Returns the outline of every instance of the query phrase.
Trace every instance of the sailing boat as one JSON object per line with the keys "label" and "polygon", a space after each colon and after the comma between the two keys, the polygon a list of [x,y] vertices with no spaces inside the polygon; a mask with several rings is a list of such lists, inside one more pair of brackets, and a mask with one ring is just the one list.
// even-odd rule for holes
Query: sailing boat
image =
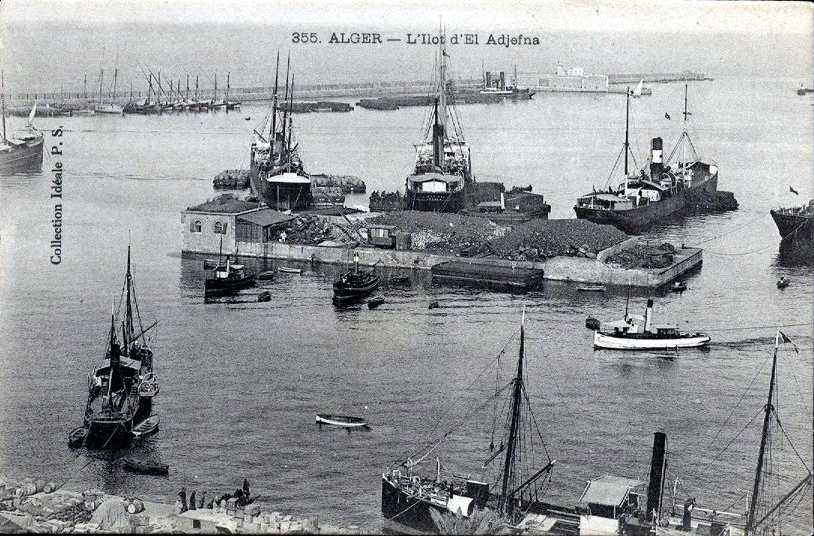
{"label": "sailing boat", "polygon": [[4,74],[0,72],[0,112],[2,116],[2,143],[0,143],[0,171],[12,171],[41,166],[43,158],[43,135],[34,127],[33,122],[36,112],[36,101],[33,106],[27,120],[28,131],[25,135],[13,138],[8,137],[6,125]]}
{"label": "sailing boat", "polygon": [[241,105],[240,101],[229,101],[230,81],[230,72],[227,72],[227,85],[225,97],[226,110],[239,110]]}
{"label": "sailing boat", "polygon": [[123,114],[123,107],[120,105],[115,103],[118,73],[118,69],[114,67],[114,75],[112,92],[111,97],[111,102],[107,103],[103,103],[102,95],[103,83],[103,69],[100,73],[100,79],[99,102],[95,107],[95,112],[102,114]]}
{"label": "sailing boat", "polygon": [[[112,310],[105,358],[109,363],[95,369],[88,377],[88,396],[83,427],[73,431],[69,437],[69,444],[93,449],[118,448],[127,445],[134,437],[134,429],[151,416],[153,397],[158,394],[159,386],[153,367],[153,354],[145,337],[146,333],[155,326],[157,321],[145,329],[142,324],[135,292],[130,259],[130,246],[128,246],[126,277],[118,310],[124,309],[124,317],[121,323],[121,342],[117,335],[117,310]],[[76,441],[81,436],[81,442]]]}
{"label": "sailing boat", "polygon": [[217,99],[218,94],[217,81],[217,73],[215,73],[214,78],[214,93],[213,98],[209,105],[210,109],[217,110],[222,109],[226,109],[227,105],[226,101],[223,99]]}
{"label": "sailing boat", "polygon": [[465,207],[465,188],[472,183],[470,147],[462,135],[459,120],[453,106],[450,89],[447,84],[447,54],[445,46],[445,36],[442,29],[439,41],[438,62],[439,67],[437,92],[431,111],[431,119],[424,134],[424,141],[415,145],[416,153],[414,172],[406,178],[406,190],[405,209],[412,210],[447,212],[458,212]]}
{"label": "sailing boat", "polygon": [[[577,217],[601,224],[610,224],[626,232],[637,233],[665,218],[684,209],[689,197],[701,193],[713,194],[717,191],[718,165],[705,163],[700,160],[686,129],[687,117],[692,114],[687,111],[687,87],[685,83],[684,114],[684,130],[666,162],[663,158],[663,141],[661,137],[652,138],[649,168],[641,168],[638,174],[629,172],[629,112],[631,91],[627,90],[625,139],[622,151],[624,155],[624,178],[617,188],[603,191],[594,191],[578,198],[574,207]],[[675,155],[680,155],[674,169],[669,165]],[[615,173],[619,157],[610,174]]]}
{"label": "sailing boat", "polygon": [[298,145],[293,138],[293,122],[292,118],[294,78],[292,73],[289,79],[290,57],[287,63],[285,91],[282,106],[278,100],[279,64],[279,53],[278,51],[272,108],[259,130],[254,129],[254,137],[251,147],[250,174],[251,180],[269,207],[278,210],[298,210],[306,208],[311,202],[311,181],[304,169],[298,153]]}
{"label": "sailing boat", "polygon": [[643,84],[643,78],[632,91],[631,96],[635,98],[639,98],[642,96]]}
{"label": "sailing boat", "polygon": [[[434,478],[416,475],[416,468],[456,430],[448,430],[417,459],[411,457],[382,475],[382,513],[387,520],[421,531],[437,532],[439,523],[434,518],[451,514],[470,518],[476,510],[495,512],[505,524],[515,527],[528,512],[538,513],[547,511],[549,505],[538,501],[539,489],[550,477],[555,461],[549,457],[547,450],[539,451],[539,446],[544,443],[530,406],[524,378],[525,341],[524,328],[525,311],[520,330],[519,352],[515,377],[507,384],[497,387],[494,394],[483,405],[494,403],[495,411],[493,423],[507,423],[498,447],[492,438],[485,460],[480,468],[484,478],[476,479],[449,474],[449,480],[442,480],[442,463],[437,456]],[[505,421],[497,415],[499,407],[508,407],[508,412]],[[503,405],[500,400],[508,393],[508,398]],[[502,457],[502,463],[491,464]]]}

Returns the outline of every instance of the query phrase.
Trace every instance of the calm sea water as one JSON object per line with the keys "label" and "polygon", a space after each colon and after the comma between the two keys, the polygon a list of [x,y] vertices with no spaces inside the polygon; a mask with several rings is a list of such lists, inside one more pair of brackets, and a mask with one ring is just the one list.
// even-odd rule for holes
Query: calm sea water
{"label": "calm sea water", "polygon": [[[674,222],[650,233],[651,238],[704,246],[704,267],[688,278],[688,292],[655,296],[658,319],[713,334],[710,351],[636,355],[593,350],[584,318],[616,319],[623,313],[625,294],[586,295],[565,284],[548,283],[542,291],[522,296],[436,287],[417,275],[411,288],[386,290],[388,303],[373,312],[363,308],[338,311],[329,305],[335,267],[306,267],[302,275],[282,275],[229,299],[204,304],[199,259],[181,258],[180,210],[213,196],[210,178],[222,169],[247,166],[250,132],[266,112],[264,106],[245,106],[240,113],[139,117],[80,117],[37,120],[42,129],[64,128],[63,262],[57,267],[49,263],[52,209],[49,188],[55,157],[47,157],[42,172],[2,177],[0,185],[0,473],[68,481],[69,486],[171,500],[179,488],[225,492],[248,478],[270,507],[379,530],[380,474],[390,463],[426,441],[440,419],[467,421],[440,456],[455,472],[477,474],[493,417],[472,411],[477,395],[487,396],[495,374],[468,388],[518,330],[523,305],[527,313],[528,389],[551,456],[558,460],[550,500],[573,505],[587,479],[605,474],[646,478],[653,431],[664,430],[669,436],[669,478],[680,478],[679,495],[693,494],[704,507],[743,511],[757,455],[760,419],[743,428],[765,401],[775,325],[783,325],[801,352],[783,351],[779,372],[779,410],[785,429],[810,468],[812,464],[812,266],[783,261],[769,208],[812,198],[812,98],[796,96],[797,79],[724,78],[690,86],[691,136],[698,150],[720,164],[719,188],[735,192],[740,210]],[[552,205],[552,218],[571,218],[574,197],[604,184],[624,138],[624,98],[616,95],[539,95],[529,102],[458,107],[478,178],[533,185]],[[172,466],[168,479],[125,474],[112,463],[68,450],[65,435],[82,421],[87,373],[103,358],[111,300],[120,296],[128,240],[132,241],[139,306],[145,322],[160,321],[153,340],[162,389],[156,404],[162,431],[137,450]],[[294,118],[304,161],[310,171],[360,175],[371,190],[402,188],[426,110],[410,108],[397,111],[299,115]],[[670,147],[681,133],[682,85],[653,85],[654,94],[631,102],[631,147],[643,162],[651,136],[662,135]],[[370,433],[321,432],[314,424],[315,411],[364,415],[373,426]],[[775,468],[791,486],[804,472],[786,441],[776,440]],[[799,532],[810,527],[811,503],[805,500],[794,521]],[[517,338],[508,343],[502,378],[509,378]],[[634,291],[630,307],[642,309],[648,294]],[[774,287],[781,274],[793,281],[784,292]],[[272,302],[256,303],[261,288],[271,291]],[[789,184],[800,190],[800,198],[789,195]],[[430,300],[439,300],[441,308],[427,310]],[[348,204],[365,204],[363,195]]]}

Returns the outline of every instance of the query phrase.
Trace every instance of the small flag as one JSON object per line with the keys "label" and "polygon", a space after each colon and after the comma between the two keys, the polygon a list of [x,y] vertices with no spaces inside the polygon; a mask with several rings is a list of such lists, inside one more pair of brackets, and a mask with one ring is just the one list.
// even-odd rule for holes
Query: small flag
{"label": "small flag", "polygon": [[797,347],[790,338],[786,336],[783,332],[778,330],[778,332],[781,336],[782,342],[783,344],[788,343],[792,345],[796,353],[799,354],[799,351]]}
{"label": "small flag", "polygon": [[799,195],[799,192],[795,190],[792,186],[789,186],[789,191],[794,194],[797,195]]}
{"label": "small flag", "polygon": [[667,120],[670,120],[671,118],[672,117],[668,114],[670,113],[665,113],[664,115]]}

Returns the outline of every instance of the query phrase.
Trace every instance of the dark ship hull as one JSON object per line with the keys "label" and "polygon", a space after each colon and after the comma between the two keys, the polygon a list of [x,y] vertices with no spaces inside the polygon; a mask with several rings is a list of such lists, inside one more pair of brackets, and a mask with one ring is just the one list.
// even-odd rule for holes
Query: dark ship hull
{"label": "dark ship hull", "polygon": [[356,302],[372,294],[380,286],[380,280],[378,276],[374,274],[360,277],[361,274],[354,276],[347,276],[350,280],[346,283],[338,282],[334,283],[333,288],[334,294],[332,300],[332,304],[340,306]]}
{"label": "dark ship hull", "polygon": [[255,276],[248,276],[243,278],[223,279],[205,279],[205,295],[212,295],[231,292],[250,287],[255,283]]}
{"label": "dark ship hull", "polygon": [[787,242],[795,241],[798,242],[806,242],[814,244],[814,216],[808,216],[797,214],[786,213],[781,210],[771,210],[770,213],[779,231],[782,241]]}
{"label": "dark ship hull", "polygon": [[40,136],[35,138],[26,140],[21,145],[12,145],[10,151],[0,151],[0,171],[11,171],[24,169],[41,166],[43,159],[43,138]]}
{"label": "dark ship hull", "polygon": [[577,218],[584,219],[600,224],[612,225],[628,233],[638,233],[659,222],[684,210],[691,196],[697,192],[705,192],[713,194],[717,191],[717,173],[706,180],[687,189],[679,191],[661,201],[650,203],[646,205],[625,210],[613,210],[575,206],[574,208]]}
{"label": "dark ship hull", "polygon": [[410,210],[437,212],[457,213],[465,207],[465,195],[463,190],[455,192],[441,192],[437,193],[417,192],[408,189],[406,193],[405,204],[405,209]]}

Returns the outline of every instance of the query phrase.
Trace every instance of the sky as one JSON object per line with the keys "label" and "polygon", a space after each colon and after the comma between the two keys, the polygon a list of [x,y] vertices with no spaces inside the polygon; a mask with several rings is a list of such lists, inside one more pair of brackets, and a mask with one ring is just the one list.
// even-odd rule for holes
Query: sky
{"label": "sky", "polygon": [[641,31],[722,32],[752,34],[775,33],[811,34],[814,14],[811,4],[804,2],[732,2],[653,0],[644,1],[570,0],[564,2],[515,0],[429,1],[425,0],[375,1],[369,0],[283,1],[193,0],[141,0],[137,2],[108,0],[4,0],[0,5],[0,12],[6,23],[46,20],[85,24],[118,22],[151,23],[175,21],[190,24],[208,22],[239,24],[264,24],[279,20],[282,12],[287,23],[298,24],[332,23],[370,28],[404,27],[414,23],[436,22],[440,16],[449,23],[475,30],[533,27],[542,30],[620,32]]}

